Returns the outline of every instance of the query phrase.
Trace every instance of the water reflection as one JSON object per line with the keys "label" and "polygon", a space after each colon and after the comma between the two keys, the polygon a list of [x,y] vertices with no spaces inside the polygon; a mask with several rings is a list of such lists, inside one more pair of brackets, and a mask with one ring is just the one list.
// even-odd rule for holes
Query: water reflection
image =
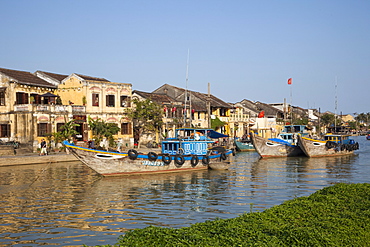
{"label": "water reflection", "polygon": [[263,210],[295,197],[306,196],[328,185],[340,182],[368,182],[369,166],[369,149],[367,142],[363,142],[360,150],[357,155],[325,158],[312,158],[296,157],[272,159],[260,159],[256,153],[237,153],[229,171],[201,171],[155,175],[103,178],[79,162],[59,164],[0,167],[0,241],[0,245],[34,246],[45,245],[81,245],[114,244],[118,236],[129,229],[141,228],[151,225],[177,227],[188,226],[193,223],[220,218],[231,218],[246,212]]}

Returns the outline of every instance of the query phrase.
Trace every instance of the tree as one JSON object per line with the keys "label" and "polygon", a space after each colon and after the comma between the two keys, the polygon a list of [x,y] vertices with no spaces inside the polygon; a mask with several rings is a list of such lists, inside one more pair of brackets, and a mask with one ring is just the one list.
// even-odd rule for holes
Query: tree
{"label": "tree", "polygon": [[89,117],[88,119],[88,123],[92,132],[93,136],[93,137],[97,143],[100,143],[106,137],[109,143],[109,146],[114,146],[114,139],[113,135],[115,135],[119,132],[120,128],[114,123],[107,123],[101,119],[99,118],[95,120]]}
{"label": "tree", "polygon": [[71,120],[67,122],[63,125],[62,125],[60,129],[61,129],[60,134],[61,132],[61,137],[65,140],[66,140],[70,141],[74,135],[78,134],[79,133],[75,130],[75,126],[76,127],[80,125],[76,123],[75,124],[74,119]]}
{"label": "tree", "polygon": [[226,123],[222,121],[217,117],[215,119],[211,119],[211,127],[213,130],[217,130],[217,129],[222,127],[226,125]]}
{"label": "tree", "polygon": [[137,99],[133,99],[132,102],[134,107],[126,110],[126,112],[129,119],[133,122],[133,126],[138,138],[138,147],[140,147],[140,138],[143,133],[152,132],[158,133],[161,128],[163,124],[163,110],[162,106],[148,99],[141,101]]}
{"label": "tree", "polygon": [[335,121],[335,117],[334,114],[332,114],[326,113],[322,115],[320,119],[323,124],[328,127],[331,125],[334,125]]}

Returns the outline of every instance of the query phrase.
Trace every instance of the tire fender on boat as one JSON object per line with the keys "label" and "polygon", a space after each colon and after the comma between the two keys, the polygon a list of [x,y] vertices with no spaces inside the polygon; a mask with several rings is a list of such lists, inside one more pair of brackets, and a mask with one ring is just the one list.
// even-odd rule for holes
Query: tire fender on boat
{"label": "tire fender on boat", "polygon": [[167,165],[169,165],[170,164],[172,160],[171,161],[171,156],[168,154],[162,154],[162,161]]}
{"label": "tire fender on boat", "polygon": [[199,162],[199,160],[198,156],[194,155],[191,160],[191,164],[194,168]]}
{"label": "tire fender on boat", "polygon": [[138,156],[138,152],[136,150],[132,149],[131,149],[128,151],[128,155],[131,160],[135,160]]}
{"label": "tire fender on boat", "polygon": [[226,154],[225,153],[221,153],[220,159],[222,160],[226,160],[227,158]]}
{"label": "tire fender on boat", "polygon": [[180,166],[181,166],[183,165],[185,161],[184,157],[180,154],[177,154],[174,159],[175,159],[175,163]]}
{"label": "tire fender on boat", "polygon": [[157,160],[158,156],[155,152],[149,152],[148,154],[148,158],[150,161],[154,161]]}
{"label": "tire fender on boat", "polygon": [[210,161],[210,160],[209,156],[205,155],[202,157],[202,162],[204,165],[208,165]]}

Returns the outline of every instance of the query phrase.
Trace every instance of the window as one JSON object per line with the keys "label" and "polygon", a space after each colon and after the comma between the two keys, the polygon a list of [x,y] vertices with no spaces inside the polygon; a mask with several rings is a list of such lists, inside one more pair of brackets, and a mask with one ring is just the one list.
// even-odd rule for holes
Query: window
{"label": "window", "polygon": [[0,104],[1,106],[5,106],[5,92],[4,91],[0,91]]}
{"label": "window", "polygon": [[37,125],[38,129],[37,127],[37,132],[38,136],[47,136],[45,135],[51,132],[51,125],[47,123],[40,123]]}
{"label": "window", "polygon": [[57,129],[57,132],[59,132],[63,131],[62,127],[66,124],[62,123],[57,123],[57,127],[56,125]]}
{"label": "window", "polygon": [[16,104],[28,104],[28,94],[26,93],[21,92],[17,92],[16,95]]}
{"label": "window", "polygon": [[131,123],[122,123],[121,126],[121,134],[125,135],[129,135],[133,133],[132,132]]}
{"label": "window", "polygon": [[0,137],[10,137],[10,125],[8,124],[1,124],[0,127]]}
{"label": "window", "polygon": [[130,98],[127,96],[121,96],[120,99],[120,106],[123,107],[130,107]]}
{"label": "window", "polygon": [[115,96],[113,95],[107,95],[106,98],[106,106],[109,107],[115,107]]}
{"label": "window", "polygon": [[92,106],[99,106],[99,94],[94,94],[96,93],[92,94]]}
{"label": "window", "polygon": [[220,115],[221,116],[226,116],[226,114],[227,110],[225,108],[221,108],[219,109]]}

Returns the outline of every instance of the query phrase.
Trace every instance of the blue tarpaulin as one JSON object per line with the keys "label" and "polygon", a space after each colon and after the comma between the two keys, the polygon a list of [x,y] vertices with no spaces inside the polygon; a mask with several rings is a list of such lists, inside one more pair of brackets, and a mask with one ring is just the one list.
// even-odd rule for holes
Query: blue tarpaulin
{"label": "blue tarpaulin", "polygon": [[211,138],[217,139],[218,138],[228,137],[229,136],[215,131],[213,130],[208,130],[207,132],[207,136]]}

